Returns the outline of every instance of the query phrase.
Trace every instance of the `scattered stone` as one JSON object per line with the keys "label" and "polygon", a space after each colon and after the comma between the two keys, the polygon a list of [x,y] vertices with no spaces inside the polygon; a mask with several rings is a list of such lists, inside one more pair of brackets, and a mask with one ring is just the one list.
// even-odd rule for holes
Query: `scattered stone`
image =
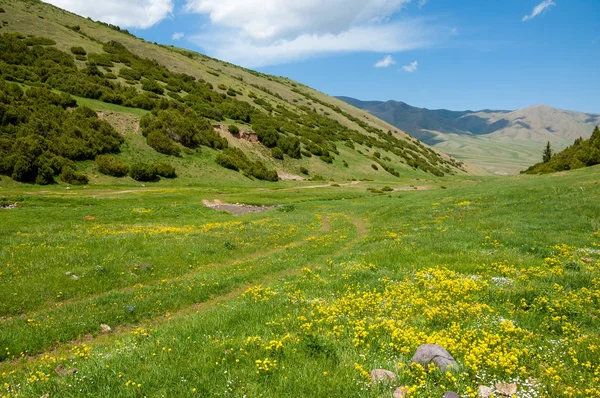
{"label": "scattered stone", "polygon": [[78,372],[78,369],[76,368],[66,369],[62,366],[64,365],[59,365],[55,368],[55,372],[58,376],[63,377],[65,376],[74,374]]}
{"label": "scattered stone", "polygon": [[375,369],[370,372],[370,377],[373,384],[376,384],[382,382],[386,383],[393,382],[397,380],[397,375],[394,373],[390,371],[383,369]]}
{"label": "scattered stone", "polygon": [[460,396],[455,392],[451,391],[447,391],[443,396],[442,398],[460,398]]}
{"label": "scattered stone", "polygon": [[492,396],[494,392],[495,391],[491,388],[486,386],[479,386],[478,391],[478,397],[481,398],[488,398]]}
{"label": "scattered stone", "polygon": [[393,393],[393,398],[404,398],[408,397],[408,388],[405,386],[399,386]]}
{"label": "scattered stone", "polygon": [[71,188],[70,187],[66,187],[66,190],[70,190]]}
{"label": "scattered stone", "polygon": [[12,204],[0,205],[0,209],[14,209],[18,207],[18,203],[16,203]]}
{"label": "scattered stone", "polygon": [[441,346],[436,344],[425,344],[418,347],[411,361],[418,363],[424,366],[432,362],[444,372],[449,367],[457,368],[458,365],[454,358]]}
{"label": "scattered stone", "polygon": [[100,324],[100,328],[102,333],[110,333],[112,330],[110,326],[106,324]]}
{"label": "scattered stone", "polygon": [[47,393],[43,395],[39,398],[49,398],[50,394],[49,396],[49,393]]}
{"label": "scattered stone", "polygon": [[93,216],[87,215],[89,216],[85,216],[84,219],[88,221],[96,220],[95,219],[95,217]]}
{"label": "scattered stone", "polygon": [[508,286],[512,286],[514,283],[515,282],[511,279],[506,277],[492,277],[491,279],[494,284],[500,287]]}
{"label": "scattered stone", "polygon": [[79,278],[79,276],[75,274],[71,274],[69,275],[70,279],[74,280],[78,280]]}
{"label": "scattered stone", "polygon": [[495,387],[498,393],[503,396],[510,397],[511,397],[517,393],[517,385],[513,383],[497,383],[496,382]]}

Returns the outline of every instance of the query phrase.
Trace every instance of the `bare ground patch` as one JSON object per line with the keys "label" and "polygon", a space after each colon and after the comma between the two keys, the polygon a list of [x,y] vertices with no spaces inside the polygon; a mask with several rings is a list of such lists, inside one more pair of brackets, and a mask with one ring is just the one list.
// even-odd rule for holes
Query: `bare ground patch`
{"label": "bare ground patch", "polygon": [[239,215],[243,214],[252,213],[262,212],[273,208],[275,206],[256,206],[238,203],[234,204],[224,203],[218,200],[211,201],[203,200],[202,202],[204,206],[220,211],[226,211],[234,215]]}

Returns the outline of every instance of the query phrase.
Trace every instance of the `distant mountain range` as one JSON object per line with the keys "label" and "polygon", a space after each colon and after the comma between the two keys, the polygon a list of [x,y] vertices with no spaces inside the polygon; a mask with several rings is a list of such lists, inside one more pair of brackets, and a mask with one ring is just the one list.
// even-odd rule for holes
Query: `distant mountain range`
{"label": "distant mountain range", "polygon": [[453,111],[442,109],[433,110],[414,107],[400,101],[364,101],[342,96],[337,98],[354,106],[367,111],[375,116],[384,120],[416,138],[449,154],[477,165],[490,172],[500,174],[515,173],[539,161],[544,144],[549,140],[556,151],[571,145],[577,137],[589,138],[595,126],[600,124],[600,115],[562,110],[543,105],[537,105],[513,111],[503,110]]}

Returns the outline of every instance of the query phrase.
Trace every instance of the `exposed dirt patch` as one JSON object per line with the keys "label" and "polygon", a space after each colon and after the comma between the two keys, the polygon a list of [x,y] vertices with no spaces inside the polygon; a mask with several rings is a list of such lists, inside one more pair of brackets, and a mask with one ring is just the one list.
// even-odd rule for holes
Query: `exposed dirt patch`
{"label": "exposed dirt patch", "polygon": [[298,175],[296,175],[281,171],[278,171],[278,176],[280,180],[288,180],[303,181],[306,179]]}
{"label": "exposed dirt patch", "polygon": [[113,111],[101,111],[97,112],[98,118],[107,122],[120,133],[123,134],[127,132],[139,132],[139,119],[137,116],[129,114],[112,112]]}
{"label": "exposed dirt patch", "polygon": [[254,144],[258,144],[259,140],[256,133],[251,131],[246,131],[240,130],[240,133],[233,134],[228,130],[228,126],[221,124],[213,125],[213,127],[218,134],[227,139],[232,138],[244,140],[250,142]]}
{"label": "exposed dirt patch", "polygon": [[[282,191],[287,190],[308,189],[313,189],[320,188],[331,187],[331,183],[326,183],[328,184],[323,184],[306,186],[302,186],[291,188],[282,189]],[[354,186],[360,184],[360,181],[351,181],[353,182],[338,184],[340,186]]]}
{"label": "exposed dirt patch", "polygon": [[395,191],[405,191],[424,190],[428,190],[431,188],[428,186],[402,186],[400,187],[396,187],[392,190]]}
{"label": "exposed dirt patch", "polygon": [[273,208],[273,206],[257,206],[235,203],[237,204],[232,204],[224,203],[218,200],[215,200],[212,202],[205,200],[202,201],[203,205],[210,208],[220,211],[226,211],[234,215],[239,215],[243,214],[252,213],[262,212]]}

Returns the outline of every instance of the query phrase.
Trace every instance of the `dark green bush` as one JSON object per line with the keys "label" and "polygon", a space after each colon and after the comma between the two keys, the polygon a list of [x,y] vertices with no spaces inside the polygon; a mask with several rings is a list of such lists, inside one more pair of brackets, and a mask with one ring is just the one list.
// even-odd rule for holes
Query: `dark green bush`
{"label": "dark green bush", "polygon": [[74,46],[72,47],[71,48],[71,53],[76,55],[80,55],[84,56],[88,54],[87,53],[86,50],[82,47],[78,46]]}
{"label": "dark green bush", "polygon": [[164,88],[156,81],[152,79],[146,79],[142,81],[142,89],[146,91],[152,92],[156,94],[162,95],[164,92]]}
{"label": "dark green bush", "polygon": [[235,125],[229,125],[228,127],[228,131],[232,134],[239,134],[239,128]]}
{"label": "dark green bush", "polygon": [[123,68],[119,70],[119,76],[127,80],[133,80],[138,81],[141,79],[142,75],[139,71],[133,69],[127,68]]}
{"label": "dark green bush", "polygon": [[177,177],[175,168],[170,164],[165,162],[160,162],[155,165],[156,171],[159,176],[166,178],[175,178]]}
{"label": "dark green bush", "polygon": [[307,175],[309,174],[309,170],[304,167],[300,167],[300,172],[303,174]]}
{"label": "dark green bush", "polygon": [[263,162],[258,161],[254,162],[247,158],[244,152],[237,148],[230,147],[227,148],[217,155],[216,162],[223,167],[236,171],[242,171],[245,175],[259,179],[269,181],[278,181],[278,176],[276,171],[267,169]]}
{"label": "dark green bush", "polygon": [[276,159],[283,160],[284,156],[284,154],[282,150],[278,147],[276,147],[271,149],[271,153],[272,157]]}
{"label": "dark green bush", "polygon": [[104,174],[116,177],[122,177],[127,175],[129,171],[128,165],[116,157],[104,155],[96,156],[96,163],[99,171]]}
{"label": "dark green bush", "polygon": [[161,153],[174,156],[180,156],[180,149],[164,132],[158,131],[152,131],[146,137],[148,145],[158,152]]}
{"label": "dark green bush", "polygon": [[378,166],[374,164],[371,165],[371,166],[374,170],[378,170]]}
{"label": "dark green bush", "polygon": [[146,163],[139,162],[137,163],[133,163],[130,168],[130,175],[134,180],[142,182],[153,182],[158,181],[158,173],[155,165]]}
{"label": "dark green bush", "polygon": [[[173,146],[166,146],[165,140],[172,140],[180,143],[184,146],[190,148],[195,148],[201,145],[217,149],[227,148],[228,144],[226,139],[221,137],[215,131],[209,121],[189,109],[181,109],[177,107],[161,110],[143,117],[140,121],[140,125],[142,129],[142,134],[148,138],[152,132],[160,133],[163,137],[160,137],[155,134],[153,139],[161,139],[161,148],[173,149]],[[165,153],[174,154],[169,151],[164,152]],[[149,145],[154,145],[149,142]]]}
{"label": "dark green bush", "polygon": [[68,166],[64,166],[60,175],[61,180],[66,183],[74,185],[84,185],[88,183],[88,178],[85,174],[75,171],[72,167]]}

